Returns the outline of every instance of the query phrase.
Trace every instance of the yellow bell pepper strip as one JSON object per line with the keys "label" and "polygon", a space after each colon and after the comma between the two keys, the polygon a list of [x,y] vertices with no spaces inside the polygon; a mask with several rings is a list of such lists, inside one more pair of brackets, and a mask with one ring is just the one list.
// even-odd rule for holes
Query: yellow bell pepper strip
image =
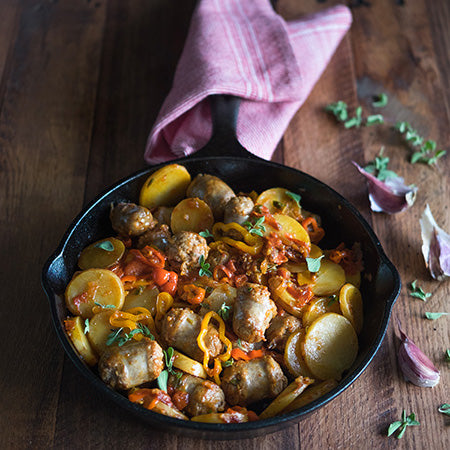
{"label": "yellow bell pepper strip", "polygon": [[[253,256],[257,255],[261,250],[263,246],[263,240],[260,236],[252,234],[245,228],[234,222],[227,224],[219,222],[212,227],[213,234],[216,241],[221,241],[229,245]],[[233,239],[223,234],[231,230],[237,231],[242,237],[243,241]]]}
{"label": "yellow bell pepper strip", "polygon": [[155,319],[158,324],[163,318],[170,308],[172,307],[174,300],[172,295],[166,292],[162,292],[157,295],[156,306],[156,315]]}
{"label": "yellow bell pepper strip", "polygon": [[[202,321],[200,331],[197,340],[198,346],[204,353],[203,366],[210,377],[214,377],[217,384],[220,384],[219,375],[222,369],[221,361],[225,362],[230,358],[232,347],[231,341],[225,336],[225,324],[222,318],[214,311],[209,311],[204,317]],[[209,351],[204,342],[204,336],[206,335],[211,318],[214,318],[219,324],[219,338],[224,345],[226,349],[225,353],[215,358],[214,362],[214,366],[211,370],[209,367],[209,360],[210,358]]]}
{"label": "yellow bell pepper strip", "polygon": [[[156,334],[155,324],[154,323],[153,318],[149,310],[143,307],[136,307],[126,311],[121,311],[117,310],[110,316],[109,321],[111,325],[117,328],[127,328],[129,332],[138,328],[140,323],[147,326],[152,334]],[[143,337],[143,333],[137,333],[133,335],[134,340],[140,341]]]}

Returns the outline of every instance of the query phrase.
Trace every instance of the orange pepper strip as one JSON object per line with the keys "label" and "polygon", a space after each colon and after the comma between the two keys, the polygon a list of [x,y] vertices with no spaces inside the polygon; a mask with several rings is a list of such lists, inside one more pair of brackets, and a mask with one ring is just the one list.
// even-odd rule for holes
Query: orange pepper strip
{"label": "orange pepper strip", "polygon": [[239,348],[233,348],[231,352],[231,357],[236,360],[240,360],[239,359],[247,361],[264,356],[265,354],[264,350],[262,349],[257,350],[253,350],[249,352],[248,353]]}
{"label": "orange pepper strip", "polygon": [[206,291],[205,289],[195,285],[196,284],[190,284],[188,285],[184,285],[183,288],[183,292],[181,296],[182,299],[188,302],[193,305],[196,305],[202,303],[205,297]]}
{"label": "orange pepper strip", "polygon": [[[310,236],[311,241],[315,242],[319,242],[324,236],[325,232],[323,228],[319,227],[315,218],[310,216],[302,221],[301,224],[303,226]],[[310,230],[309,226],[311,226],[312,230]]]}
{"label": "orange pepper strip", "polygon": [[153,267],[164,268],[165,264],[166,257],[159,251],[153,247],[146,245],[141,251],[141,252],[145,258],[146,257],[153,266]]}
{"label": "orange pepper strip", "polygon": [[225,266],[222,264],[220,264],[215,267],[213,271],[213,278],[215,281],[219,281],[220,280],[219,276],[221,270],[230,280],[233,276],[233,275],[231,271]]}

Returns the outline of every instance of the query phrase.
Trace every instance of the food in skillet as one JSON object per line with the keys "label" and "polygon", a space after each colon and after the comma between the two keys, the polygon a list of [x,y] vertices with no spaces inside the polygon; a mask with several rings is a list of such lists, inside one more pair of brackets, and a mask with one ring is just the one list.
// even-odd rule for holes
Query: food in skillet
{"label": "food in skillet", "polygon": [[302,209],[299,195],[278,186],[260,193],[236,194],[225,182],[210,174],[200,174],[193,179],[183,166],[171,164],[153,173],[142,187],[139,204],[121,203],[111,206],[110,223],[117,234],[93,243],[81,252],[78,263],[80,271],[75,273],[65,292],[66,305],[71,315],[65,321],[66,331],[81,358],[90,366],[96,366],[102,381],[145,408],[179,419],[215,423],[235,423],[267,418],[296,409],[318,398],[335,387],[345,371],[354,363],[358,350],[358,337],[363,325],[363,304],[359,288],[362,266],[361,253],[357,244],[350,249],[341,244],[335,249],[325,250],[318,246],[325,233],[319,217]]}

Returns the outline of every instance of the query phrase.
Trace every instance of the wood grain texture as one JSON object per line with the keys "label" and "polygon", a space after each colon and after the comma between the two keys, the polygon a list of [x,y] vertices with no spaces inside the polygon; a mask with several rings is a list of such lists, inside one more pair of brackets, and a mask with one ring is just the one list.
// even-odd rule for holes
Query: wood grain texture
{"label": "wood grain texture", "polygon": [[[388,93],[390,102],[383,112],[390,123],[405,119],[422,133],[450,151],[450,3],[446,0],[407,0],[402,7],[394,0],[369,1],[370,6],[353,7],[354,24],[304,105],[295,116],[272,159],[303,170],[331,185],[355,204],[373,226],[387,253],[400,271],[404,287],[394,310],[407,332],[441,370],[441,382],[435,389],[421,389],[402,381],[396,361],[398,342],[392,324],[378,354],[363,375],[343,394],[299,424],[262,438],[235,441],[201,441],[165,434],[142,423],[98,395],[64,355],[52,327],[44,294],[39,284],[40,268],[79,209],[111,183],[144,166],[143,152],[147,135],[169,90],[175,67],[184,43],[195,1],[169,2],[162,0],[82,0],[0,1],[0,207],[0,246],[3,289],[0,334],[0,387],[3,409],[0,419],[1,448],[95,448],[252,449],[273,449],[450,448],[449,420],[437,412],[438,404],[449,401],[449,364],[444,361],[444,350],[450,347],[449,317],[432,322],[422,318],[425,311],[449,311],[450,284],[433,282],[425,269],[420,251],[419,217],[428,202],[440,226],[450,231],[449,194],[450,155],[444,158],[436,169],[408,163],[409,150],[389,126],[344,130],[322,111],[327,103],[342,99],[353,109],[360,103],[368,114],[375,112],[371,105],[372,96],[382,91]],[[420,187],[416,204],[411,210],[393,217],[370,212],[364,183],[349,162],[353,160],[363,164],[374,157],[383,144],[393,170]],[[278,0],[276,8],[286,19],[321,10],[338,1]],[[388,424],[400,418],[402,409],[416,413],[422,426],[409,429],[402,441],[385,437]],[[434,296],[425,304],[408,296],[405,285],[414,279]]]}

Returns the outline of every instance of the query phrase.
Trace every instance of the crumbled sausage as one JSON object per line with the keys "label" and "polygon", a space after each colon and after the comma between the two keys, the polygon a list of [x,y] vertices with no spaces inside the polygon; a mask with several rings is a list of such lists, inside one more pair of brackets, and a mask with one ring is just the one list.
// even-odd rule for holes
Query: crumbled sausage
{"label": "crumbled sausage", "polygon": [[180,270],[180,275],[186,275],[193,269],[200,267],[200,260],[203,255],[204,260],[207,259],[209,248],[206,239],[196,233],[187,231],[182,231],[174,235],[173,239],[170,240],[167,249],[167,256],[172,267]]}

